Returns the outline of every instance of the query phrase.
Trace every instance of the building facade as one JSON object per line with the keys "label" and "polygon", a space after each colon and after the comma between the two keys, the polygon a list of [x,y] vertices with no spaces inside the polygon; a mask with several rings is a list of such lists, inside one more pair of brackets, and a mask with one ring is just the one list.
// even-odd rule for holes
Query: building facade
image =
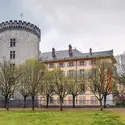
{"label": "building facade", "polygon": [[[73,46],[69,45],[67,50],[57,51],[53,47],[51,52],[41,53],[40,58],[40,60],[46,64],[49,70],[51,70],[55,67],[59,66],[65,75],[69,74],[68,73],[72,74],[75,72],[77,72],[77,74],[86,75],[87,75],[89,71],[92,67],[96,65],[96,59],[105,59],[106,61],[114,63],[115,61],[115,59],[113,55],[113,50],[104,51],[98,52],[92,52],[92,49],[90,48],[88,53],[83,53],[79,51],[76,49],[72,49],[72,47]],[[76,105],[99,105],[99,101],[96,98],[91,91],[90,91],[86,89],[84,92],[85,93],[79,94],[76,98]],[[72,105],[72,95],[67,95],[64,99],[64,104],[67,105]],[[107,96],[107,104],[108,104],[112,105],[113,101],[112,103],[113,98],[111,93],[110,95]],[[51,100],[59,100],[59,97],[55,95],[54,95]],[[45,103],[43,97],[39,97],[39,100],[42,100],[41,103]],[[53,103],[59,104],[58,103],[58,102],[53,101]]]}

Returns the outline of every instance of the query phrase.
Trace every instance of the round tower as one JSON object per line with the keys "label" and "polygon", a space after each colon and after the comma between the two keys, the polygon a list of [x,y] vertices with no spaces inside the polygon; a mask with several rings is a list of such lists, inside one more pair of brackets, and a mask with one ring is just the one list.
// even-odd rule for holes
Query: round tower
{"label": "round tower", "polygon": [[29,58],[34,58],[39,59],[39,45],[41,34],[41,32],[39,28],[35,25],[28,22],[22,21],[18,20],[20,21],[14,20],[15,21],[9,20],[11,21],[8,21],[0,23],[0,63],[4,59],[13,63],[14,64],[18,64],[16,65],[23,63]]}

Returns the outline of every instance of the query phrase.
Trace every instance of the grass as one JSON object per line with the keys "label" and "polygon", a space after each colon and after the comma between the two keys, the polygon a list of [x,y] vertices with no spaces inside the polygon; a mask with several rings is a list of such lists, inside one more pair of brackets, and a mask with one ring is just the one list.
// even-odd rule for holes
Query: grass
{"label": "grass", "polygon": [[56,111],[0,111],[0,125],[125,125],[125,114],[108,112],[101,112],[97,111],[93,112],[77,111],[62,111],[64,112]]}

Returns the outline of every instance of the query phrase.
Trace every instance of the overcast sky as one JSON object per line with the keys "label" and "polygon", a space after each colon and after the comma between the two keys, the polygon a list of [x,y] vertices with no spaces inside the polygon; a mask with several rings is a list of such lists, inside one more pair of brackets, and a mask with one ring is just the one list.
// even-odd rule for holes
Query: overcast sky
{"label": "overcast sky", "polygon": [[52,47],[55,47],[56,50],[61,50],[68,49],[68,44],[71,44],[73,48],[77,48],[79,50],[83,52],[88,52],[90,47],[95,51],[100,51],[113,49],[115,55],[122,53],[125,49],[125,0],[0,0],[0,22],[8,20],[20,20],[20,14],[23,13],[24,15],[23,20],[25,20],[35,24],[41,28],[42,37],[40,47],[41,52],[51,51]]}

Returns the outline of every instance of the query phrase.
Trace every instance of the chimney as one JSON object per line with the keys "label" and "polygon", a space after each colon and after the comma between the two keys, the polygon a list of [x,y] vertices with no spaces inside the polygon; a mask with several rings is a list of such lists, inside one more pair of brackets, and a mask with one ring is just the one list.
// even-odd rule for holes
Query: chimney
{"label": "chimney", "polygon": [[52,48],[52,56],[53,58],[56,57],[55,50],[55,48]]}
{"label": "chimney", "polygon": [[72,47],[69,43],[69,56],[72,56]]}
{"label": "chimney", "polygon": [[90,55],[92,55],[92,48],[88,49],[90,50]]}

